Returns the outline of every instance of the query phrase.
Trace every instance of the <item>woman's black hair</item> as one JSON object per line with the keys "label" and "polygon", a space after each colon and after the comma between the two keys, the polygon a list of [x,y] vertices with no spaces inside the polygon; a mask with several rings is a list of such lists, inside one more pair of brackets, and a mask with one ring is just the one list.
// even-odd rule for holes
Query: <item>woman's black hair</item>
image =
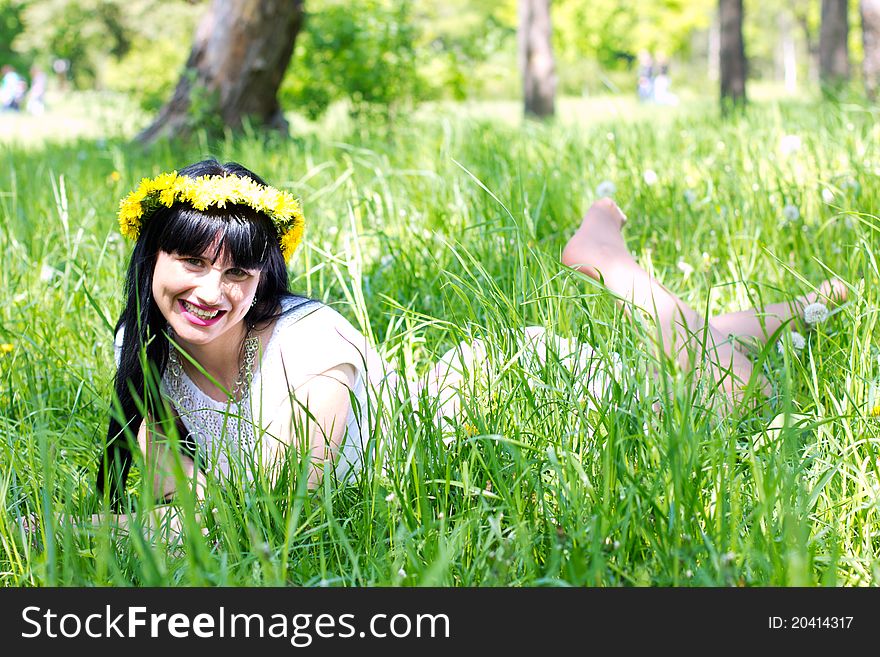
{"label": "woman's black hair", "polygon": [[[119,404],[117,412],[111,412],[105,449],[98,466],[97,489],[102,496],[108,489],[113,507],[119,509],[132,460],[131,445],[144,418],[143,409],[155,420],[164,417],[158,385],[168,361],[169,343],[165,333],[167,322],[153,299],[152,290],[154,268],[159,251],[198,256],[208,253],[212,260],[227,251],[235,267],[262,270],[255,302],[243,319],[250,328],[265,323],[278,316],[280,298],[289,295],[287,268],[279,246],[277,229],[268,216],[245,205],[231,205],[199,211],[181,202],[168,208],[161,208],[145,220],[130,259],[125,286],[125,305],[116,327],[116,333],[124,327],[123,342],[114,384],[116,398]],[[212,158],[181,169],[178,174],[190,177],[235,175],[266,184],[260,177],[237,163],[222,164]],[[186,439],[186,432],[178,420],[177,425],[181,439]],[[149,372],[144,372],[142,350],[145,350]]]}

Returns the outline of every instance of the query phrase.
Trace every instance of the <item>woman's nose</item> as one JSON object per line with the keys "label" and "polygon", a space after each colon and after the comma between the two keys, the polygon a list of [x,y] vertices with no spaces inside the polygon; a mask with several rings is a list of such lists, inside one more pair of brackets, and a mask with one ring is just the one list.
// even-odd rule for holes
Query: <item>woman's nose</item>
{"label": "woman's nose", "polygon": [[207,306],[214,306],[219,305],[222,295],[221,277],[218,272],[212,272],[203,276],[196,291],[196,295],[201,303]]}

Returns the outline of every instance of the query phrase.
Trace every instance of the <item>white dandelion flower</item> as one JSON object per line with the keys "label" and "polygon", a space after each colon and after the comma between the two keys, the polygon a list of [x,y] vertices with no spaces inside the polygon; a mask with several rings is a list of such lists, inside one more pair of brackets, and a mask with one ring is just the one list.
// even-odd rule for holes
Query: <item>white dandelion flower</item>
{"label": "white dandelion flower", "polygon": [[[806,346],[806,338],[801,334],[795,331],[792,331],[789,336],[792,349],[796,352],[802,351]],[[777,343],[777,349],[780,354],[784,352],[784,340],[779,340]]]}
{"label": "white dandelion flower", "polygon": [[792,204],[788,204],[784,206],[782,212],[783,216],[786,221],[789,222],[797,221],[800,217],[800,213],[799,209],[796,205]]}
{"label": "white dandelion flower", "polygon": [[824,202],[828,204],[832,203],[835,199],[835,194],[827,187],[822,189],[821,195]]}
{"label": "white dandelion flower", "polygon": [[655,171],[651,169],[647,169],[643,174],[643,178],[645,183],[650,186],[656,184],[658,181],[658,175]]}
{"label": "white dandelion flower", "polygon": [[784,155],[790,155],[800,150],[802,146],[802,141],[799,135],[790,134],[782,137],[780,141],[780,152]]}
{"label": "white dandelion flower", "polygon": [[47,264],[43,264],[41,268],[40,275],[40,280],[43,282],[47,282],[51,281],[54,277],[60,273],[59,271]]}
{"label": "white dandelion flower", "polygon": [[809,305],[804,308],[803,315],[805,323],[810,326],[813,326],[826,320],[829,315],[829,311],[825,304],[818,302]]}
{"label": "white dandelion flower", "polygon": [[613,196],[616,192],[616,186],[612,181],[606,180],[597,185],[596,192],[597,196],[602,197],[609,197]]}

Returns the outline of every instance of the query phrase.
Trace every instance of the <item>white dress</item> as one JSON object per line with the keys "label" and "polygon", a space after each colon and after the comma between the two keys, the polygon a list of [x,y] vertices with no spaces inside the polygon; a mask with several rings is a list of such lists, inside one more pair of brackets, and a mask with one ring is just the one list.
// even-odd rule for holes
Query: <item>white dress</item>
{"label": "white dress", "polygon": [[[233,459],[239,462],[250,479],[256,468],[276,457],[278,447],[292,436],[308,435],[292,424],[299,415],[292,412],[299,402],[291,392],[310,378],[342,364],[351,364],[356,374],[344,437],[333,469],[339,481],[348,481],[360,468],[370,444],[370,436],[386,433],[373,431],[382,421],[384,408],[396,406],[392,398],[408,397],[415,407],[418,396],[426,394],[437,402],[434,420],[448,436],[453,434],[462,396],[471,393],[473,380],[489,374],[489,356],[485,340],[464,341],[446,353],[424,378],[414,382],[399,382],[397,374],[369,343],[365,336],[333,308],[316,301],[290,296],[282,301],[283,312],[267,341],[252,380],[249,397],[241,402],[214,400],[206,394],[181,370],[175,375],[169,365],[164,372],[160,389],[172,404],[193,440],[197,443],[203,468],[217,476],[228,477]],[[587,382],[587,404],[604,393],[611,379],[620,378],[620,362],[604,368],[588,345],[549,334],[541,327],[527,327],[518,334],[522,364],[530,374],[530,384],[540,384],[540,372],[551,352],[567,369]],[[117,364],[122,344],[122,328],[115,338]]]}

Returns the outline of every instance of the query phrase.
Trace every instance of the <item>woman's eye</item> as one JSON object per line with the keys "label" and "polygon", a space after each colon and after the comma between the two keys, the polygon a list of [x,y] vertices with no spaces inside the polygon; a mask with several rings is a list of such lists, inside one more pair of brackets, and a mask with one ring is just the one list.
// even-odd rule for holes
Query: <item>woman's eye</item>
{"label": "woman's eye", "polygon": [[185,258],[184,261],[186,264],[194,266],[199,266],[203,265],[201,259],[193,257],[189,257],[191,258]]}
{"label": "woman's eye", "polygon": [[248,272],[240,268],[232,268],[227,271],[227,274],[231,277],[235,279],[243,279],[249,276]]}

